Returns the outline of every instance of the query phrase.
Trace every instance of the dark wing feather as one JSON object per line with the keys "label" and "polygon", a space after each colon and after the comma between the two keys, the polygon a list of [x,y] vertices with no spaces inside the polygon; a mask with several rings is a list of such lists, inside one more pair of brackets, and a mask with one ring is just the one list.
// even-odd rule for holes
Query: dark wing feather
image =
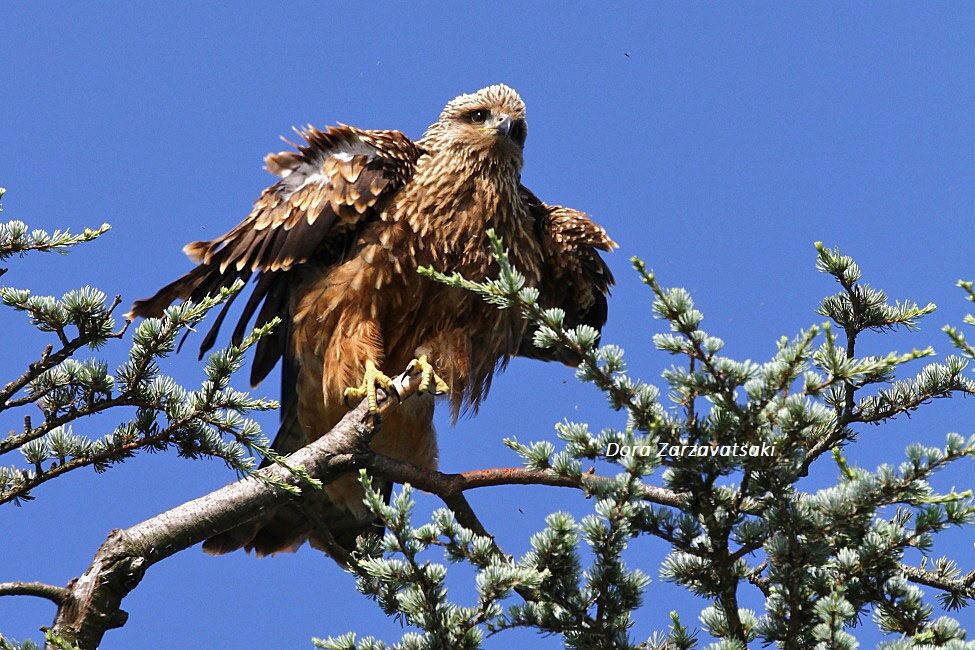
{"label": "dark wing feather", "polygon": [[[607,300],[614,278],[598,251],[611,251],[617,246],[604,229],[583,213],[573,209],[545,204],[523,186],[520,191],[535,220],[536,234],[541,243],[545,261],[539,289],[539,302],[545,308],[562,308],[565,312],[564,326],[568,329],[584,324],[589,325],[600,331],[607,319]],[[532,344],[533,329],[522,341],[518,351],[518,356],[577,365],[579,360],[565,350],[541,349]]]}
{"label": "dark wing feather", "polygon": [[[248,330],[251,318],[257,313],[256,327],[276,317],[288,318],[289,288],[294,279],[294,270],[312,259],[318,264],[334,262],[363,225],[376,217],[381,204],[410,178],[420,151],[404,134],[394,131],[368,131],[342,125],[321,131],[311,126],[298,132],[305,142],[292,151],[268,155],[265,160],[267,169],[282,179],[264,191],[245,220],[217,239],[189,243],[183,250],[200,265],[152,296],[135,302],[129,316],[157,317],[176,299],[197,301],[241,279],[246,280],[255,274],[255,287],[234,330],[232,340],[238,344]],[[261,382],[287,348],[286,339],[280,332],[260,341],[251,377],[252,383]],[[201,344],[200,356],[213,346],[227,310],[222,311]]]}
{"label": "dark wing feather", "polygon": [[[290,323],[286,317],[279,326],[269,335],[262,338],[257,344],[251,371],[250,383],[255,386],[273,369],[279,358],[290,356],[288,343],[290,339]],[[259,327],[276,316],[288,313],[288,285],[284,283],[277,283],[269,290],[257,318],[256,323]]]}

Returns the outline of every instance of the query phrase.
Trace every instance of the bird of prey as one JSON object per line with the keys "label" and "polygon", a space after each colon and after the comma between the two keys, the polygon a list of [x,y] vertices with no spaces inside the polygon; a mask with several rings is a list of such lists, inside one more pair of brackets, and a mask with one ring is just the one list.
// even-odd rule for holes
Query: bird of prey
{"label": "bird of prey", "polygon": [[[528,326],[515,310],[500,310],[470,292],[440,284],[417,273],[421,264],[479,281],[497,274],[487,230],[493,228],[508,246],[511,261],[540,292],[540,304],[564,309],[566,327],[587,324],[599,329],[605,322],[612,275],[597,251],[616,247],[605,231],[580,211],[544,203],[520,183],[527,129],[524,102],[512,88],[498,84],[453,99],[417,142],[394,130],[365,130],[345,125],[297,130],[304,142],[264,158],[267,170],[281,178],[260,195],[248,217],[219,238],[187,244],[184,250],[198,266],[151,297],[134,303],[130,316],[157,317],[176,299],[198,300],[238,280],[254,279],[254,287],[231,338],[240,342],[256,312],[256,326],[280,316],[284,325],[258,343],[250,377],[255,387],[282,358],[281,426],[273,445],[278,453],[289,454],[331,429],[354,403],[364,398],[374,407],[377,387],[390,386],[383,369],[395,373],[410,365],[423,373],[425,393],[408,401],[385,417],[371,446],[378,452],[423,468],[436,469],[438,452],[433,423],[434,394],[446,394],[455,419],[462,410],[475,410],[488,391],[493,376],[513,355],[577,364],[568,354],[535,348]],[[298,548],[305,540],[327,552],[330,541],[351,548],[357,535],[375,526],[355,477],[350,474],[325,487],[317,506],[333,540],[318,539],[298,506],[289,505],[206,541],[204,551],[219,554],[242,548],[264,555]],[[201,356],[214,342],[232,300],[225,305],[201,345]]]}

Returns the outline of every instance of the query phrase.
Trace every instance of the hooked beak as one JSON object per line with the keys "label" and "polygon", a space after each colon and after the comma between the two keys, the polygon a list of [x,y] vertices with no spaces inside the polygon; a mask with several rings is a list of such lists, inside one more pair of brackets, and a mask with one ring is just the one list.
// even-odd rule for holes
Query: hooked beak
{"label": "hooked beak", "polygon": [[524,145],[526,133],[525,125],[523,120],[513,120],[509,115],[503,115],[495,127],[496,132],[501,136],[510,140],[520,147]]}
{"label": "hooked beak", "polygon": [[504,115],[495,127],[498,134],[506,138],[510,138],[514,123],[510,116]]}

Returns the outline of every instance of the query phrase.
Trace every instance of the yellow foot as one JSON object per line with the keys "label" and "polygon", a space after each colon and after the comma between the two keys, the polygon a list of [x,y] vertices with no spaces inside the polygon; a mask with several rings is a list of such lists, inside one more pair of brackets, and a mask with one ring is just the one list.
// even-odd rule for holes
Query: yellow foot
{"label": "yellow foot", "polygon": [[[419,392],[431,392],[436,395],[441,395],[449,392],[449,387],[445,381],[439,376],[435,372],[433,365],[429,362],[426,355],[421,355],[408,365],[407,372],[411,374],[417,370],[421,372],[421,380],[418,389]],[[431,384],[433,388],[431,391]]]}
{"label": "yellow foot", "polygon": [[377,416],[379,411],[377,393],[377,388],[381,388],[389,395],[398,395],[393,384],[393,380],[378,369],[372,360],[366,360],[365,370],[362,382],[359,387],[350,387],[345,389],[344,398],[347,404],[366,398],[370,413]]}

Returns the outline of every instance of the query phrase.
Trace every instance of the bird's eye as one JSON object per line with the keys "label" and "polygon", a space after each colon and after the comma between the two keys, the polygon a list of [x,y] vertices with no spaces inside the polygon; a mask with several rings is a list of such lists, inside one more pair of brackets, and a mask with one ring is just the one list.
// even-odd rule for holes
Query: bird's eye
{"label": "bird's eye", "polygon": [[478,109],[470,112],[468,116],[471,122],[475,124],[483,124],[487,120],[490,115],[490,111],[483,109]]}

